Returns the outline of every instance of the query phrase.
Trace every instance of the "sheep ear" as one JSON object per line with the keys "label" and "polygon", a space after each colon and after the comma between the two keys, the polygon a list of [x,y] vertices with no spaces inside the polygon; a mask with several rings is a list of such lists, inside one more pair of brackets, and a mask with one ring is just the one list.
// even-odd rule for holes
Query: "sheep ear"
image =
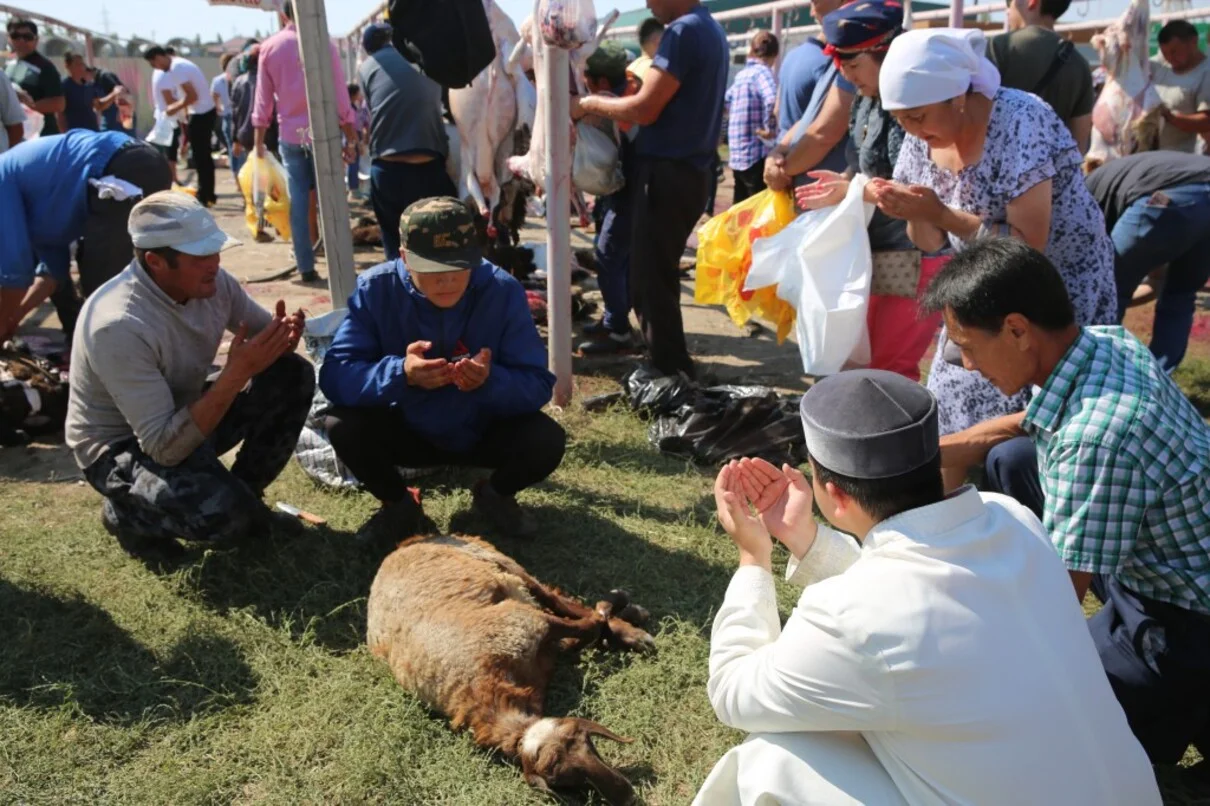
{"label": "sheep ear", "polygon": [[628,744],[634,741],[632,738],[626,738],[618,735],[596,722],[585,719],[580,719],[579,722],[581,726],[589,735],[603,737],[619,743]]}

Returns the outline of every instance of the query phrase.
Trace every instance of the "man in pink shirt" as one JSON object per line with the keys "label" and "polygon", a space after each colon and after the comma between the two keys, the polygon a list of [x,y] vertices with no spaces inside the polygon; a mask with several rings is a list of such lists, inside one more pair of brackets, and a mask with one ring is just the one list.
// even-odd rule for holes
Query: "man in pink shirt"
{"label": "man in pink shirt", "polygon": [[[317,210],[315,193],[316,183],[309,114],[303,70],[292,2],[286,2],[279,13],[282,29],[260,45],[259,72],[252,118],[257,155],[265,155],[265,134],[271,123],[275,104],[279,126],[282,161],[288,177],[288,188],[292,200],[290,221],[295,259],[303,281],[316,281],[312,226]],[[348,143],[355,143],[355,114],[350,102],[345,78],[336,46],[329,42],[340,125]],[[346,163],[353,158],[346,147],[345,156]],[[300,202],[309,198],[309,204]]]}

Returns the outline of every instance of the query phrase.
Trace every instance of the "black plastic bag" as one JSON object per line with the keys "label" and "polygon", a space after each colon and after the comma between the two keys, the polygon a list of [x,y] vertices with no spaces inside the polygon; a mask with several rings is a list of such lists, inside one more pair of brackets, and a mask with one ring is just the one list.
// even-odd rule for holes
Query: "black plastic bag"
{"label": "black plastic bag", "polygon": [[654,417],[674,412],[691,400],[697,387],[686,375],[667,376],[645,365],[637,368],[623,378],[622,383],[631,406],[637,412],[644,416]]}
{"label": "black plastic bag", "polygon": [[737,457],[760,457],[777,466],[784,463],[799,464],[806,459],[805,440],[798,412],[798,399],[784,398],[769,388],[721,386],[698,391],[693,403],[683,406],[675,413],[659,417],[649,428],[649,441],[662,452],[687,458],[699,465],[718,466]]}
{"label": "black plastic bag", "polygon": [[697,464],[715,466],[739,457],[759,457],[779,466],[784,463],[800,464],[806,459],[805,440],[798,411],[799,397],[783,397],[768,387],[723,385],[702,389],[683,375],[665,376],[648,367],[639,367],[623,379],[626,396],[634,410],[653,418],[648,433],[649,441],[662,452],[689,459]]}

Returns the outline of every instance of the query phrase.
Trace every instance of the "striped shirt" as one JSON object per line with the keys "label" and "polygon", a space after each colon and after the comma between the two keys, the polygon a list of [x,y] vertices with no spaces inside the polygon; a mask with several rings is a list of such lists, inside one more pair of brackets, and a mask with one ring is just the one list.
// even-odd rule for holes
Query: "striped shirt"
{"label": "striped shirt", "polygon": [[1086,327],[1031,402],[1025,414],[1024,429],[1036,441],[1042,486],[1045,493],[1044,526],[1069,570],[1114,576],[1138,595],[1210,615],[1210,428],[1146,348],[1122,327]]}
{"label": "striped shirt", "polygon": [[745,170],[764,160],[771,150],[771,145],[756,134],[759,129],[774,133],[777,127],[774,109],[777,93],[776,81],[772,70],[760,60],[749,59],[745,67],[737,75],[734,82],[727,92],[726,99],[729,109],[728,137],[729,155],[729,167],[738,170]]}

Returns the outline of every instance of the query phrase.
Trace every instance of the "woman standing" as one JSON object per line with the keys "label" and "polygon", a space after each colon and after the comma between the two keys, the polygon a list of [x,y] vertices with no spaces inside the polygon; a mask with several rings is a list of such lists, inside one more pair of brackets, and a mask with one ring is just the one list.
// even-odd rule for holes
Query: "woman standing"
{"label": "woman standing", "polygon": [[[848,168],[844,175],[828,171],[807,172],[818,182],[796,189],[797,204],[807,210],[840,204],[848,190],[850,179],[860,173],[870,178],[890,179],[906,133],[878,101],[879,72],[892,42],[902,33],[903,6],[893,0],[847,4],[822,19],[827,45],[825,53],[832,56],[845,79],[854,85],[858,95],[852,106],[847,153]],[[919,382],[921,361],[937,331],[940,315],[921,317],[916,299],[949,257],[924,254],[917,249],[908,236],[906,223],[876,210],[867,229],[874,262],[874,280],[867,317],[871,351],[870,368],[890,370]],[[873,188],[867,187],[865,200],[874,203]],[[892,273],[900,278],[896,283],[882,281]]]}
{"label": "woman standing", "polygon": [[[885,214],[907,221],[907,233],[918,248],[930,252],[988,235],[1017,237],[1047,255],[1061,273],[1081,325],[1116,324],[1113,247],[1102,214],[1085,185],[1081,171],[1082,158],[1068,129],[1047,104],[1029,93],[1001,88],[999,73],[983,55],[986,43],[980,30],[934,29],[910,31],[895,39],[878,76],[882,104],[907,132],[890,182],[875,179],[871,184],[876,203]],[[1027,394],[1006,397],[979,375],[947,361],[944,329],[927,384],[938,400],[942,435],[958,431],[985,420],[1025,408]]]}

